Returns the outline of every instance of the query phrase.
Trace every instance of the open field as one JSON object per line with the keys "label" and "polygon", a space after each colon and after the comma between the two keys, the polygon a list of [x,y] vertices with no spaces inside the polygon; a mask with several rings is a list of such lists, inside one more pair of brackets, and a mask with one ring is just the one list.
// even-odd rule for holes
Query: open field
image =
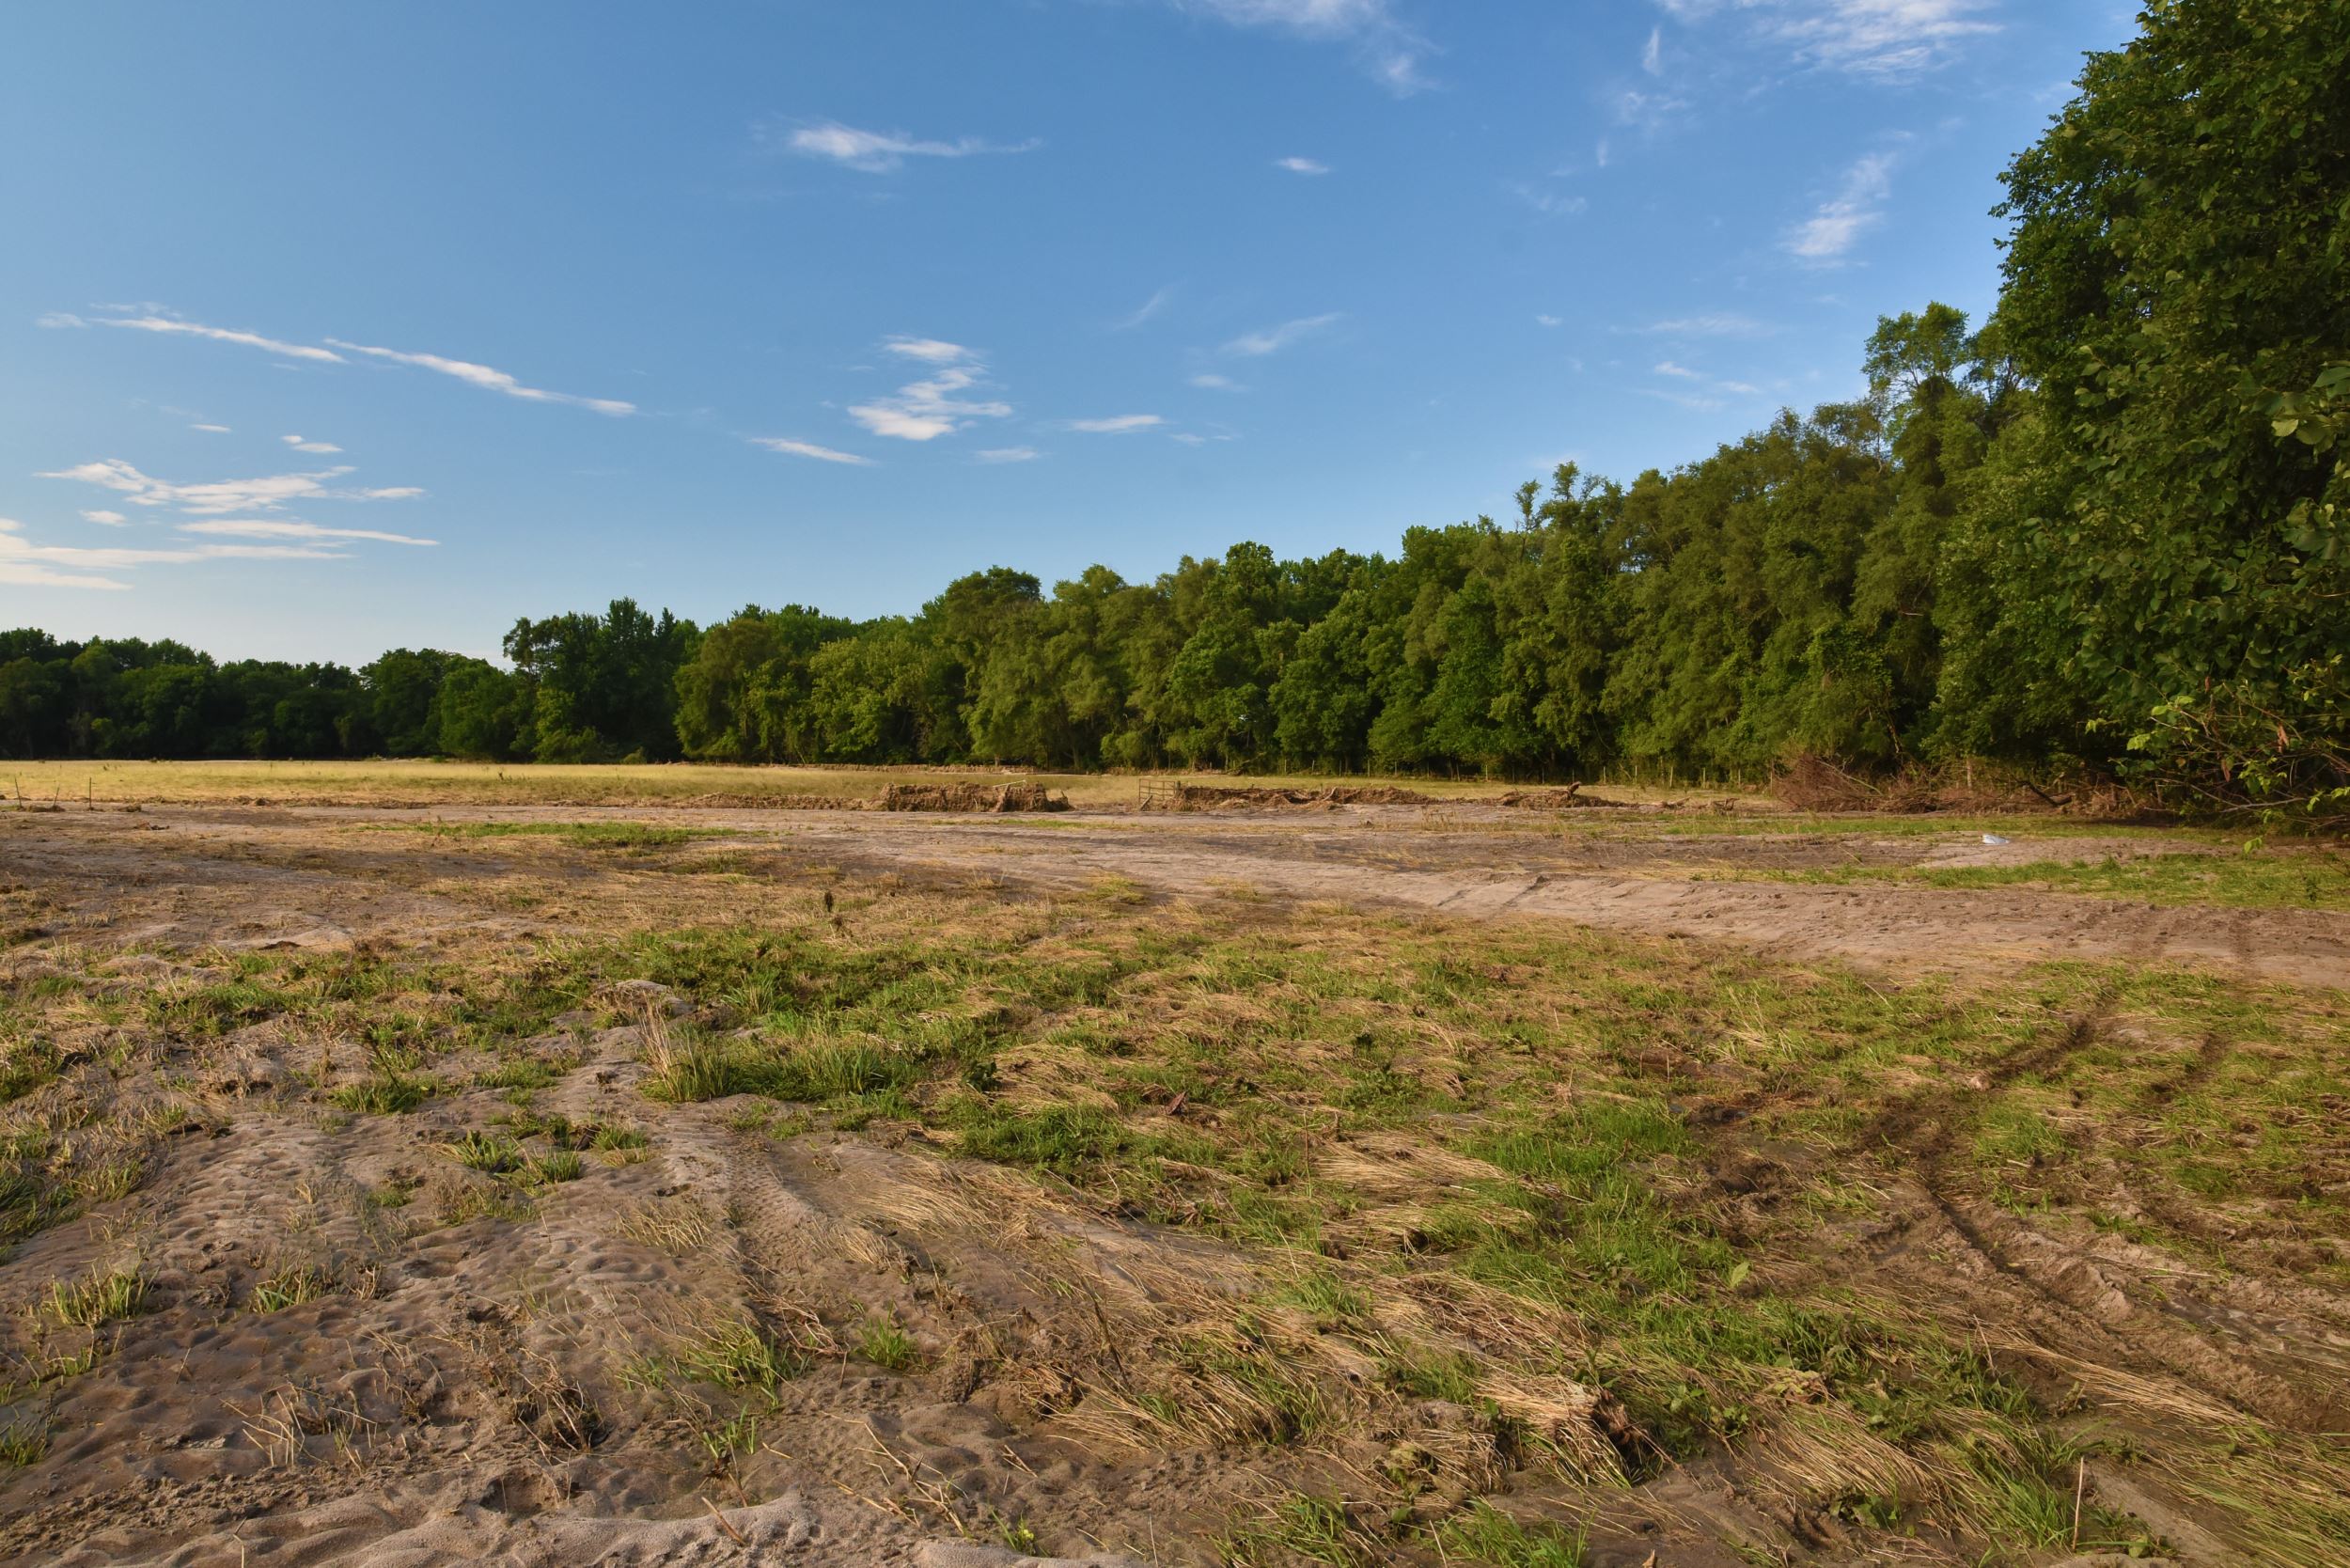
{"label": "open field", "polygon": [[804,771],[260,767],[92,769],[25,773],[70,808],[0,811],[0,1562],[130,1564],[903,1562],[998,1567],[1041,1556],[1179,1564],[1481,1563],[1509,1568],[2171,1560],[2329,1565],[2350,1552],[2350,916],[2341,856],[2324,848],[2045,819],[1815,819],[1741,800],[1734,813],[1378,807],[1136,815],[1133,780],[1082,780],[1073,814],[975,817],[758,809],[756,793],[822,793]]}
{"label": "open field", "polygon": [[[35,803],[239,803],[384,806],[447,805],[764,806],[819,795],[846,801],[878,797],[889,784],[1036,781],[1086,808],[1120,808],[1136,804],[1138,781],[1132,776],[977,768],[875,767],[749,767],[706,764],[502,764],[375,759],[365,761],[106,762],[37,761],[6,764],[4,795]],[[1496,794],[1503,788],[1485,779],[1343,780],[1347,783],[1399,784],[1420,792],[1450,799]],[[1609,792],[1629,799],[1710,801],[1735,798],[1731,791],[1675,789],[1669,792],[1611,787]],[[1216,782],[1274,788],[1320,788],[1334,780],[1302,776],[1216,776]]]}

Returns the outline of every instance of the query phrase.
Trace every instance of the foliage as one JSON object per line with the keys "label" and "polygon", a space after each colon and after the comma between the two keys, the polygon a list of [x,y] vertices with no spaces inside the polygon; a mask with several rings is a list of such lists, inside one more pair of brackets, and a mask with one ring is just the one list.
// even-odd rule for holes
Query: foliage
{"label": "foliage", "polygon": [[2013,229],[1995,332],[2037,393],[2044,424],[2017,463],[2038,472],[1985,513],[1981,525],[2013,541],[2021,568],[2008,617],[2048,627],[2044,670],[2078,692],[2097,733],[2125,738],[2131,762],[2147,776],[2232,797],[2326,806],[2350,786],[2350,713],[2338,657],[2350,641],[2350,554],[2343,551],[2345,473],[2339,438],[2350,400],[2350,13],[2333,0],[2153,0],[2130,46],[2090,57],[2077,96],[2005,174]]}

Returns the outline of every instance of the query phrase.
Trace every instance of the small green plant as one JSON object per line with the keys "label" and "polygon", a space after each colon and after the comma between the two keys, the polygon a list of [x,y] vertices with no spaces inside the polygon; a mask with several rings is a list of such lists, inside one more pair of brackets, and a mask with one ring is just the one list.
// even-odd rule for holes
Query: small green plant
{"label": "small green plant", "polygon": [[149,1283],[143,1272],[133,1269],[94,1273],[77,1281],[53,1283],[49,1307],[53,1315],[63,1325],[94,1328],[106,1323],[136,1317],[145,1309]]}
{"label": "small green plant", "polygon": [[607,1164],[617,1167],[637,1163],[649,1157],[650,1140],[643,1131],[631,1127],[607,1125],[599,1128],[593,1136],[591,1147],[603,1156]]}
{"label": "small green plant", "polygon": [[1346,1324],[1366,1317],[1372,1309],[1370,1298],[1324,1268],[1306,1272],[1275,1294],[1274,1300],[1301,1308],[1312,1315],[1318,1323],[1327,1326]]}
{"label": "small green plant", "polygon": [[1246,1530],[1230,1543],[1229,1560],[1253,1568],[1281,1561],[1284,1554],[1291,1560],[1301,1559],[1331,1568],[1352,1568],[1373,1561],[1372,1550],[1380,1544],[1352,1522],[1344,1507],[1336,1500],[1300,1494],[1277,1504],[1263,1523]]}
{"label": "small green plant", "polygon": [[462,1166],[491,1174],[509,1173],[521,1168],[524,1158],[521,1149],[509,1138],[480,1131],[470,1131],[456,1140],[443,1145],[443,1150]]}
{"label": "small green plant", "polygon": [[657,1030],[646,1061],[652,1071],[643,1083],[643,1091],[651,1099],[676,1104],[697,1103],[755,1090],[757,1086],[739,1052],[724,1042],[692,1031],[674,1036],[665,1029]]}
{"label": "small green plant", "polygon": [[440,1200],[437,1216],[440,1225],[453,1227],[482,1218],[519,1220],[527,1217],[532,1211],[528,1197],[509,1184],[494,1182],[467,1184]]}
{"label": "small green plant", "polygon": [[579,1179],[584,1172],[585,1165],[583,1156],[575,1150],[556,1149],[543,1155],[532,1156],[526,1171],[536,1181],[552,1184],[566,1183]]}
{"label": "small green plant", "polygon": [[45,1457],[49,1447],[49,1434],[46,1421],[38,1417],[21,1417],[0,1427],[0,1464],[20,1468],[31,1466]]}
{"label": "small green plant", "polygon": [[1418,1397],[1467,1404],[1477,1396],[1476,1364],[1472,1358],[1460,1353],[1441,1354],[1422,1346],[1392,1344],[1378,1363],[1382,1380],[1392,1389]]}
{"label": "small green plant", "polygon": [[250,1310],[261,1314],[272,1313],[306,1303],[331,1293],[337,1284],[332,1275],[316,1264],[306,1262],[282,1268],[256,1284],[249,1302]]}
{"label": "small green plant", "polygon": [[501,1061],[498,1065],[476,1075],[473,1081],[476,1087],[512,1090],[525,1090],[548,1088],[557,1081],[558,1075],[555,1069],[536,1058],[519,1057]]}
{"label": "small green plant", "polygon": [[1435,1533],[1441,1553],[1449,1560],[1469,1559],[1497,1568],[1582,1568],[1586,1555],[1585,1537],[1542,1522],[1528,1525],[1479,1499],[1458,1516],[1446,1522]]}
{"label": "small green plant", "polygon": [[894,1372],[903,1372],[916,1366],[919,1360],[918,1348],[913,1339],[887,1316],[875,1316],[867,1320],[859,1328],[855,1350],[863,1359]]}
{"label": "small green plant", "polygon": [[329,1092],[328,1099],[342,1108],[358,1114],[391,1115],[413,1111],[430,1096],[430,1086],[422,1080],[399,1073],[381,1073],[368,1078],[339,1086]]}
{"label": "small green plant", "polygon": [[699,1435],[710,1459],[713,1475],[730,1475],[740,1462],[757,1451],[760,1444],[760,1419],[754,1412],[743,1411],[717,1426],[703,1429]]}
{"label": "small green plant", "polygon": [[52,1356],[39,1366],[35,1372],[35,1381],[40,1383],[59,1381],[82,1375],[94,1368],[100,1359],[101,1346],[94,1338],[82,1350],[68,1356]]}
{"label": "small green plant", "polygon": [[396,1181],[382,1187],[367,1189],[364,1199],[368,1207],[380,1210],[395,1210],[405,1208],[411,1202],[415,1190],[413,1186]]}
{"label": "small green plant", "polygon": [[673,1357],[679,1370],[691,1378],[730,1388],[762,1390],[772,1393],[781,1383],[795,1377],[806,1368],[796,1351],[777,1343],[753,1324],[738,1320],[725,1323],[700,1340],[687,1345]]}
{"label": "small green plant", "polygon": [[75,1184],[82,1194],[91,1202],[105,1202],[125,1197],[137,1190],[146,1178],[145,1167],[136,1158],[102,1163],[78,1178]]}

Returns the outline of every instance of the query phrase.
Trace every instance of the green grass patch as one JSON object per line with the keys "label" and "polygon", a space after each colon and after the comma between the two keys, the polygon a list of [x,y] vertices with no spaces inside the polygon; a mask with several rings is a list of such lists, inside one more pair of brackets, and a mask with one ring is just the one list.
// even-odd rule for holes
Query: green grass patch
{"label": "green grass patch", "polygon": [[859,1327],[854,1344],[856,1353],[862,1359],[893,1372],[906,1372],[917,1368],[921,1358],[916,1341],[889,1317],[875,1316],[867,1319]]}
{"label": "green grass patch", "polygon": [[2161,905],[2350,911],[2350,857],[2327,849],[2311,848],[2280,852],[2251,849],[2175,852],[2096,859],[2045,860],[1986,866],[1837,867],[1797,870],[1742,870],[1712,874],[1718,879],[1845,885],[1865,882],[1908,883],[1947,889],[2029,888],[2090,897],[2144,902]]}
{"label": "green grass patch", "polygon": [[726,830],[618,822],[560,823],[470,822],[434,822],[366,824],[369,830],[416,832],[443,839],[464,839],[515,838],[545,838],[577,847],[639,850],[671,846],[697,839],[726,836]]}
{"label": "green grass patch", "polygon": [[1445,1560],[1465,1560],[1496,1568],[1582,1568],[1586,1560],[1585,1536],[1544,1523],[1525,1523],[1479,1499],[1457,1516],[1444,1522],[1434,1533]]}
{"label": "green grass patch", "polygon": [[477,1130],[467,1132],[455,1140],[441,1145],[443,1151],[462,1166],[492,1175],[509,1173],[521,1169],[525,1159],[524,1152],[512,1139],[494,1134]]}
{"label": "green grass patch", "polygon": [[430,1097],[432,1087],[429,1080],[396,1073],[386,1073],[339,1086],[329,1091],[328,1099],[337,1105],[354,1113],[384,1115],[400,1114],[415,1109]]}
{"label": "green grass patch", "polygon": [[753,1324],[736,1319],[721,1325],[703,1337],[683,1346],[672,1356],[679,1372],[689,1378],[728,1388],[774,1392],[782,1383],[797,1377],[807,1370],[807,1361],[795,1348],[780,1343]]}
{"label": "green grass patch", "polygon": [[93,1273],[76,1280],[53,1282],[48,1305],[51,1315],[62,1325],[92,1328],[138,1316],[145,1310],[149,1283],[141,1270],[118,1270]]}
{"label": "green grass patch", "polygon": [[272,1313],[308,1303],[331,1293],[337,1287],[333,1275],[315,1263],[301,1262],[277,1270],[256,1284],[248,1302],[251,1311],[262,1314]]}

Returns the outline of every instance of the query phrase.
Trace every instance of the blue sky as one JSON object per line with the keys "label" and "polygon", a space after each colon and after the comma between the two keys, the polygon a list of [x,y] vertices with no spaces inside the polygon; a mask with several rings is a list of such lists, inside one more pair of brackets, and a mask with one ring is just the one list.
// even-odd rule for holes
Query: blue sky
{"label": "blue sky", "polygon": [[1850,396],[1873,319],[1940,297],[1979,315],[1996,293],[1998,171],[2063,100],[2083,51],[2125,40],[2133,8],[2118,0],[816,0],[706,6],[54,3],[8,7],[0,54],[0,625],[183,639],[223,655],[363,660],[396,644],[492,653],[511,620],[631,596],[707,621],[746,604],[809,603],[853,616],[911,611],[957,573],[1001,563],[1060,578],[1098,560],[1135,579],[1249,538],[1287,555],[1391,548],[1403,527],[1506,510],[1510,490],[1566,458],[1619,478],[1700,456],[1791,406]]}

